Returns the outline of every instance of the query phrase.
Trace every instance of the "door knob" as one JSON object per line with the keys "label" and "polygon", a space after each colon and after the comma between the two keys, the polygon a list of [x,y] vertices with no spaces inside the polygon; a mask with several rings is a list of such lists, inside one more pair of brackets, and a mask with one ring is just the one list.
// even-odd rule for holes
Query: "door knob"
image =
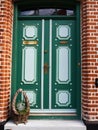
{"label": "door knob", "polygon": [[48,54],[48,50],[44,50],[45,55],[47,52]]}
{"label": "door knob", "polygon": [[44,73],[47,74],[48,73],[49,67],[48,63],[45,63],[44,66]]}

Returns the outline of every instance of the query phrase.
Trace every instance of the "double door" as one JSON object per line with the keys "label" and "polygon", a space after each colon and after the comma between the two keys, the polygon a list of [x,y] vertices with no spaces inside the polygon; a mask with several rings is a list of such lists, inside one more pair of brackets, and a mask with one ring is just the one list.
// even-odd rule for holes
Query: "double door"
{"label": "double door", "polygon": [[28,97],[30,104],[30,113],[33,114],[55,114],[53,115],[75,114],[77,111],[77,80],[76,82],[77,74],[77,59],[76,61],[77,54],[76,52],[77,48],[76,44],[75,25],[75,20],[55,19],[57,18],[53,19],[46,19],[24,20],[20,20],[19,22],[18,43],[18,54],[17,58],[18,60],[17,64],[18,68],[17,67],[18,72],[17,77],[17,89],[22,88],[26,93]]}

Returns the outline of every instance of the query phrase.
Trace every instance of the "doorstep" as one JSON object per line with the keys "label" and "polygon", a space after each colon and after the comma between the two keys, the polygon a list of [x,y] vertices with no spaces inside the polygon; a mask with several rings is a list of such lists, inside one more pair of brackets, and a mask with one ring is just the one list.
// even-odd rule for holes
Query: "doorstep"
{"label": "doorstep", "polygon": [[5,124],[4,129],[5,130],[86,130],[86,127],[82,121],[78,120],[27,120],[29,121],[25,124],[19,124],[17,125],[11,121],[9,121]]}

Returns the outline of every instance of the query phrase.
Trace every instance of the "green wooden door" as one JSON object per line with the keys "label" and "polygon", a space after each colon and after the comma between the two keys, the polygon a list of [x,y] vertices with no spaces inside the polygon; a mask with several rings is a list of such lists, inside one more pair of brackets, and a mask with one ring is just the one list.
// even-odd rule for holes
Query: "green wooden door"
{"label": "green wooden door", "polygon": [[30,105],[30,110],[31,114],[35,114],[38,115],[42,114],[47,115],[54,115],[54,116],[67,114],[72,115],[77,113],[77,83],[76,79],[77,75],[77,57],[77,51],[75,31],[76,25],[74,20],[55,19],[51,19],[49,18],[47,19],[23,20],[19,20],[18,42],[17,63],[17,89],[21,88],[26,92],[29,99]]}

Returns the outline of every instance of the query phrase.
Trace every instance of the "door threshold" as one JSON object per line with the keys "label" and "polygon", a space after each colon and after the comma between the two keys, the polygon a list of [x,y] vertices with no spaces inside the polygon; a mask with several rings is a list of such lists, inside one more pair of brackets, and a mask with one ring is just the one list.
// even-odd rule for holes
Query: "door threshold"
{"label": "door threshold", "polygon": [[77,114],[75,113],[31,113],[30,116],[77,116]]}

